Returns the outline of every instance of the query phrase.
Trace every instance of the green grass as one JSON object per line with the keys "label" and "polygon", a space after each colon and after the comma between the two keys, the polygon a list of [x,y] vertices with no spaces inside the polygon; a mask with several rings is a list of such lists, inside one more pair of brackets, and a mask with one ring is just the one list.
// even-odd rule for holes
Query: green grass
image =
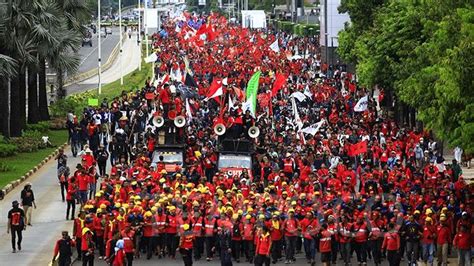
{"label": "green grass", "polygon": [[[145,81],[148,77],[152,77],[152,63],[146,63],[142,60],[142,70],[136,70],[130,73],[124,77],[124,85],[120,85],[120,79],[102,86],[102,92],[99,98],[100,100],[104,98],[111,99],[116,96],[119,96],[122,90],[129,91],[138,89],[144,87]],[[92,90],[97,96],[97,89]]]}
{"label": "green grass", "polygon": [[14,156],[9,157],[5,158],[0,158],[0,162],[10,167],[10,170],[6,172],[0,172],[0,188],[2,188],[9,183],[19,178],[33,168],[47,156],[51,153],[59,146],[66,142],[68,137],[67,130],[51,130],[45,135],[48,135],[51,142],[55,147],[42,149],[35,152],[27,153],[19,153]]}

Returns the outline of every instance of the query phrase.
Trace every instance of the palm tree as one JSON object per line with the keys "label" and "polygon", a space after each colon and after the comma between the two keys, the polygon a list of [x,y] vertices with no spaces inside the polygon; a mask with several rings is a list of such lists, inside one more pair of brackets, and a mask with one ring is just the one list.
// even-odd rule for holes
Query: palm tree
{"label": "palm tree", "polygon": [[[70,71],[76,71],[79,61],[77,53],[82,35],[81,20],[76,19],[75,6],[82,12],[81,6],[73,3],[81,1],[67,0],[11,0],[7,3],[0,3],[0,38],[9,42],[0,42],[0,89],[3,96],[7,96],[10,89],[10,103],[7,97],[2,97],[2,108],[8,112],[1,116],[4,136],[20,136],[26,124],[26,88],[28,87],[29,105],[29,122],[36,122],[40,119],[48,119],[45,65],[47,61],[60,73],[65,70]],[[37,79],[38,75],[40,88],[38,102],[37,87]],[[15,57],[18,61],[11,59]],[[26,80],[28,75],[28,86]]]}

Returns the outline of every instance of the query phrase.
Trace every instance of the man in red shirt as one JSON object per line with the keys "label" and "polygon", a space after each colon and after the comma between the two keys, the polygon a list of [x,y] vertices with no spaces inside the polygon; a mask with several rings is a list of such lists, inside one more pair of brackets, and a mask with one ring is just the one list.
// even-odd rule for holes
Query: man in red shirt
{"label": "man in red shirt", "polygon": [[447,224],[446,221],[446,217],[443,213],[440,219],[440,223],[437,228],[436,233],[437,255],[438,265],[447,265],[448,251],[449,244],[451,241],[451,230]]}
{"label": "man in red shirt", "polygon": [[[328,230],[328,226],[325,222],[322,226],[321,232],[319,234],[319,250],[321,254],[321,259],[322,265],[327,266],[329,266],[331,262],[331,252],[332,242],[331,244],[332,238],[332,233]],[[313,264],[311,265],[314,265],[314,261]]]}
{"label": "man in red shirt", "polygon": [[87,193],[88,191],[90,178],[87,173],[86,169],[82,168],[78,174],[77,177],[78,187],[79,195],[79,199],[82,207],[86,202],[87,200]]}
{"label": "man in red shirt", "polygon": [[300,226],[298,221],[294,216],[295,212],[294,209],[289,209],[288,213],[288,217],[285,221],[283,225],[284,232],[286,244],[286,259],[285,263],[287,264],[290,263],[295,260],[294,256],[295,252],[297,238],[298,234],[298,230]]}
{"label": "man in red shirt", "polygon": [[398,233],[395,229],[395,225],[391,222],[388,226],[389,230],[384,236],[384,241],[383,239],[382,249],[386,249],[387,251],[387,257],[390,266],[395,266],[399,265],[399,262],[400,258],[398,254],[400,247],[400,238]]}
{"label": "man in red shirt", "polygon": [[463,266],[467,266],[471,265],[471,241],[472,243],[471,234],[466,225],[462,225],[459,233],[456,234],[453,241],[453,246],[457,248],[458,250],[458,265]]}
{"label": "man in red shirt", "polygon": [[425,224],[423,228],[423,233],[421,241],[422,245],[422,257],[424,264],[429,263],[429,265],[433,265],[434,249],[434,240],[436,236],[436,228],[431,224],[433,223],[432,218],[426,216],[425,220]]}
{"label": "man in red shirt", "polygon": [[193,232],[189,229],[191,229],[189,224],[184,224],[183,226],[184,232],[180,239],[179,248],[178,248],[180,252],[182,255],[183,261],[185,266],[192,266],[193,263],[192,258],[192,254],[194,237]]}

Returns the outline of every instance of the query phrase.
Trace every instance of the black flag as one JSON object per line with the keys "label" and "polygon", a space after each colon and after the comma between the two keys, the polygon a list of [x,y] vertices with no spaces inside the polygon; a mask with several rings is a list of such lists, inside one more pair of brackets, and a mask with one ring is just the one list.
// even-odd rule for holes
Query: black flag
{"label": "black flag", "polygon": [[196,82],[192,76],[187,72],[185,77],[185,81],[184,84],[189,87],[193,87],[197,88],[198,86]]}

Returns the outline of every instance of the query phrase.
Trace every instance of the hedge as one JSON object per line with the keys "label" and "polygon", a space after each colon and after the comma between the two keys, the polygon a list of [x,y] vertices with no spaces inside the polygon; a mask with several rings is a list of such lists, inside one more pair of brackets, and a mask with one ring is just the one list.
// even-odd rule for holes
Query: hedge
{"label": "hedge", "polygon": [[8,157],[14,155],[18,152],[18,149],[16,145],[8,143],[0,143],[0,157]]}

